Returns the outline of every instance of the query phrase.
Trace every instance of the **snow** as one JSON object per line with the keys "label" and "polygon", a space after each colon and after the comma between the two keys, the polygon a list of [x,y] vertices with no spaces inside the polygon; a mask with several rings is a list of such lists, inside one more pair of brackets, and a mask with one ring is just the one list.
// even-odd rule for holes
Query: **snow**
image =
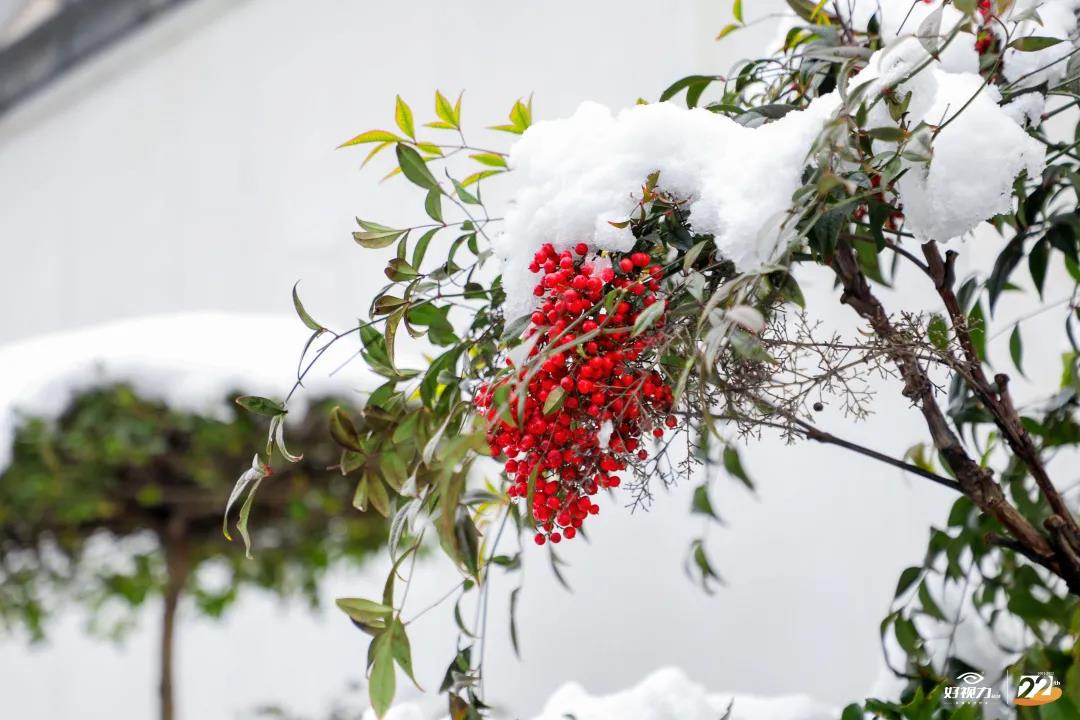
{"label": "snow", "polygon": [[[530,292],[537,279],[526,269],[534,252],[547,241],[561,250],[583,241],[594,251],[626,251],[634,242],[631,230],[611,225],[629,218],[646,177],[658,171],[660,189],[686,201],[694,232],[715,235],[718,251],[743,271],[753,271],[774,262],[791,237],[784,226],[811,144],[840,104],[832,94],[815,100],[808,108],[755,128],[745,127],[720,114],[664,103],[634,106],[616,112],[593,102],[583,103],[571,117],[534,124],[512,148],[509,161],[520,185],[506,214],[505,230],[495,241],[495,252],[503,259],[508,318],[530,312],[535,302]],[[852,82],[852,87],[871,82],[871,95],[895,84],[900,95],[911,90],[910,118],[933,126],[946,125],[935,137],[930,162],[904,161],[908,171],[897,186],[909,229],[920,239],[948,240],[968,233],[980,222],[1010,209],[1012,183],[1022,171],[1036,178],[1044,166],[1045,148],[1025,132],[1024,126],[1038,123],[1045,98],[1033,92],[1003,106],[999,89],[982,83],[972,34],[962,32],[932,61],[924,43],[949,34],[964,17],[952,7],[936,3],[850,1],[837,4],[856,26],[863,26],[878,11],[886,44]],[[1051,0],[1041,3],[1019,2],[1010,14],[1016,33],[1067,37],[1076,27],[1075,13],[1080,0]],[[1074,49],[1071,41],[1037,52],[1006,54],[1006,77],[1016,78]],[[893,124],[880,102],[871,114],[872,126]],[[1042,25],[1019,14],[1036,6]],[[1061,77],[1064,62],[1037,77]]]}
{"label": "snow", "polygon": [[655,672],[630,689],[604,696],[592,696],[576,683],[566,684],[554,693],[536,720],[562,720],[569,714],[580,720],[718,720],[731,704],[731,720],[831,720],[837,716],[834,711],[813,701],[807,696],[799,695],[770,698],[747,695],[710,694],[701,686],[689,680],[680,669],[666,668]]}
{"label": "snow", "polygon": [[1036,129],[1041,125],[1042,115],[1045,109],[1046,101],[1045,97],[1039,93],[1031,92],[1017,96],[1001,107],[1003,111],[1020,126],[1029,126]]}
{"label": "snow", "polygon": [[523,314],[533,305],[530,292],[536,279],[526,270],[534,252],[547,241],[562,249],[583,241],[594,250],[626,251],[634,244],[632,231],[609,224],[629,219],[647,177],[658,170],[661,188],[689,201],[690,220],[697,232],[714,234],[719,251],[745,271],[770,263],[784,245],[780,227],[798,187],[807,151],[831,111],[830,103],[818,103],[808,111],[796,112],[754,130],[705,109],[688,110],[671,103],[639,105],[616,112],[596,103],[586,102],[569,118],[537,123],[512,147],[509,162],[521,186],[506,214],[505,232],[495,240],[495,250],[504,260],[508,318]]}
{"label": "snow", "polygon": [[1013,180],[1023,171],[1031,178],[1039,178],[1045,163],[1045,147],[1026,133],[1014,118],[1013,113],[999,106],[1000,92],[992,86],[984,87],[980,76],[969,73],[951,73],[935,68],[920,74],[920,104],[932,98],[924,112],[918,112],[912,107],[913,120],[936,126],[947,123],[934,140],[932,160],[927,164],[907,161],[908,171],[897,183],[908,229],[920,239],[948,240],[967,233],[982,221],[1011,209]]}
{"label": "snow", "polygon": [[[281,399],[295,378],[299,356],[311,332],[295,317],[221,313],[193,313],[138,318],[38,337],[0,347],[0,455],[0,473],[10,462],[14,435],[21,419],[31,416],[50,420],[59,417],[79,393],[116,383],[128,383],[144,398],[159,400],[176,409],[209,417],[227,417],[230,393],[238,392]],[[342,394],[373,386],[368,373],[358,376],[351,368],[332,378],[317,368],[305,383],[307,396],[332,393]],[[332,357],[320,367],[330,369],[338,366]],[[356,350],[346,342],[341,346],[342,353]]]}
{"label": "snow", "polygon": [[[663,668],[654,672],[635,686],[609,695],[591,695],[577,683],[568,683],[555,691],[535,720],[565,720],[568,716],[580,720],[719,720],[731,706],[730,720],[833,720],[840,714],[836,710],[823,705],[804,695],[769,697],[721,693],[709,693],[700,685],[692,681],[678,668]],[[415,704],[404,704],[391,710],[383,720],[425,720],[425,716]],[[374,720],[374,714],[368,710],[363,720]]]}

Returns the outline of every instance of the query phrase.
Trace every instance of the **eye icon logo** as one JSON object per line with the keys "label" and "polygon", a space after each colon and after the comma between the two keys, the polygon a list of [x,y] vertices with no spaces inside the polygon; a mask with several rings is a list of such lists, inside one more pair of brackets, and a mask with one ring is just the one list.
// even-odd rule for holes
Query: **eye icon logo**
{"label": "eye icon logo", "polygon": [[1052,672],[1044,672],[1037,674],[1020,676],[1014,704],[1018,706],[1039,706],[1054,702],[1062,696],[1063,692],[1060,682],[1056,681]]}
{"label": "eye icon logo", "polygon": [[1000,694],[995,691],[990,683],[986,683],[983,675],[974,671],[964,673],[956,678],[956,684],[945,688],[944,697],[956,704],[983,704],[1000,698]]}

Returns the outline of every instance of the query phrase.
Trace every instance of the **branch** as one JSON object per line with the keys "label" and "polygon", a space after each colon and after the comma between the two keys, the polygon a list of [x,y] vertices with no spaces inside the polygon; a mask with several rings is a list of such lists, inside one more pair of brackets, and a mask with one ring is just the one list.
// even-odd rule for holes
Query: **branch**
{"label": "branch", "polygon": [[959,483],[953,480],[929,471],[916,465],[906,462],[872,449],[838,437],[808,424],[804,427],[800,422],[804,436],[808,439],[827,444],[835,445],[849,450],[919,476],[957,492],[964,493]]}
{"label": "branch", "polygon": [[1008,392],[1009,377],[1004,373],[996,375],[992,384],[983,371],[982,362],[973,343],[965,314],[953,289],[954,277],[953,267],[957,253],[950,250],[943,260],[934,240],[921,245],[932,279],[949,315],[966,362],[966,374],[970,377],[972,388],[992,417],[1012,450],[1026,465],[1054,513],[1063,519],[1065,528],[1074,546],[1080,547],[1080,529],[1060,494],[1050,479],[1037,449],[1023,425]]}
{"label": "branch", "polygon": [[890,357],[899,370],[904,383],[903,394],[914,402],[921,411],[934,444],[957,479],[962,490],[982,511],[997,520],[1045,566],[1060,574],[1054,550],[1047,538],[1008,502],[1000,486],[993,480],[991,471],[982,467],[970,457],[949,425],[934,396],[933,386],[926,373],[891,322],[882,304],[872,292],[850,245],[841,240],[834,255],[831,266],[844,288],[841,301],[854,309],[890,347]]}

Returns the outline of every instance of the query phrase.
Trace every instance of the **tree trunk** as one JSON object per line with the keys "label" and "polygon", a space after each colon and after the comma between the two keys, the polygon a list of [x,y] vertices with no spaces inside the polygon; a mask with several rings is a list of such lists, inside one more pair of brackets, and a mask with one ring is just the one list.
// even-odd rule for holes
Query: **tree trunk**
{"label": "tree trunk", "polygon": [[160,678],[159,691],[161,720],[175,720],[173,663],[176,611],[190,571],[190,558],[185,520],[179,516],[170,517],[162,537],[162,543],[164,547],[167,579],[163,597],[163,611],[161,633],[160,660]]}

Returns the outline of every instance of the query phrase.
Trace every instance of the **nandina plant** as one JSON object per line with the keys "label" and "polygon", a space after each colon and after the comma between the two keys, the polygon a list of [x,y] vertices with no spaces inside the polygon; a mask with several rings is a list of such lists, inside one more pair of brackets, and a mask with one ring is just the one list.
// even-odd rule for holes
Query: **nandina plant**
{"label": "nandina plant", "polygon": [[[1060,483],[1063,460],[1080,441],[1077,318],[1080,156],[1076,156],[1075,13],[1064,3],[941,1],[885,3],[788,1],[795,18],[778,54],[742,62],[728,75],[693,75],[673,83],[659,100],[614,114],[588,103],[570,119],[533,125],[531,101],[517,101],[498,132],[520,137],[512,147],[481,148],[465,138],[460,104],[437,92],[428,133],[421,137],[410,105],[397,98],[394,130],[366,130],[344,146],[371,146],[365,163],[393,147],[398,173],[421,191],[428,222],[401,229],[358,219],[357,244],[393,254],[365,322],[336,332],[318,323],[293,294],[299,316],[313,332],[302,359],[298,387],[329,345],[358,336],[362,359],[386,382],[367,397],[359,424],[340,411],[330,418],[330,432],[341,448],[340,472],[357,476],[357,507],[396,491],[389,545],[396,560],[381,600],[348,599],[341,606],[373,638],[367,667],[372,706],[382,717],[395,695],[395,664],[412,676],[404,593],[394,593],[400,568],[431,532],[462,574],[457,603],[471,595],[483,615],[491,567],[516,570],[537,549],[510,549],[507,527],[546,546],[558,573],[554,544],[577,538],[609,493],[646,505],[657,483],[695,482],[693,512],[715,518],[708,491],[720,471],[750,486],[738,446],[770,433],[862,455],[955,491],[957,498],[945,528],[931,528],[927,556],[901,574],[894,608],[882,624],[888,663],[906,687],[898,698],[872,699],[844,710],[847,717],[972,717],[982,708],[952,703],[945,690],[960,671],[977,670],[998,681],[1015,672],[1052,671],[1067,679],[1059,707],[1075,713],[1080,704],[1080,644],[1075,642],[1080,588],[1080,527]],[[854,422],[869,416],[881,386],[904,395],[925,423],[927,437],[900,458],[821,429],[816,415],[831,406]],[[1025,322],[1058,314],[1063,352],[1061,377],[1031,377],[1030,402],[1016,401],[991,339],[1007,332],[1009,360],[1023,374]],[[484,717],[482,651],[485,624],[464,627],[442,687],[454,719]],[[797,280],[805,266],[818,266],[836,278],[834,301],[863,322],[855,336],[829,329],[806,302]],[[970,610],[992,641],[1012,623],[1026,628],[1020,643],[988,666],[974,668],[954,629]],[[957,260],[963,244],[942,244],[972,233],[998,249],[992,269],[960,277]],[[486,206],[481,189],[510,170],[522,178],[505,217]],[[702,538],[689,547],[687,568],[709,591],[717,578]],[[996,316],[1001,296],[1026,287],[1035,298],[1031,312],[1004,322]],[[900,281],[923,292],[920,308],[889,307],[889,288]],[[1072,289],[1059,300],[1042,299],[1055,276]],[[426,362],[404,359],[402,327]],[[739,1],[721,38],[746,25]]]}

